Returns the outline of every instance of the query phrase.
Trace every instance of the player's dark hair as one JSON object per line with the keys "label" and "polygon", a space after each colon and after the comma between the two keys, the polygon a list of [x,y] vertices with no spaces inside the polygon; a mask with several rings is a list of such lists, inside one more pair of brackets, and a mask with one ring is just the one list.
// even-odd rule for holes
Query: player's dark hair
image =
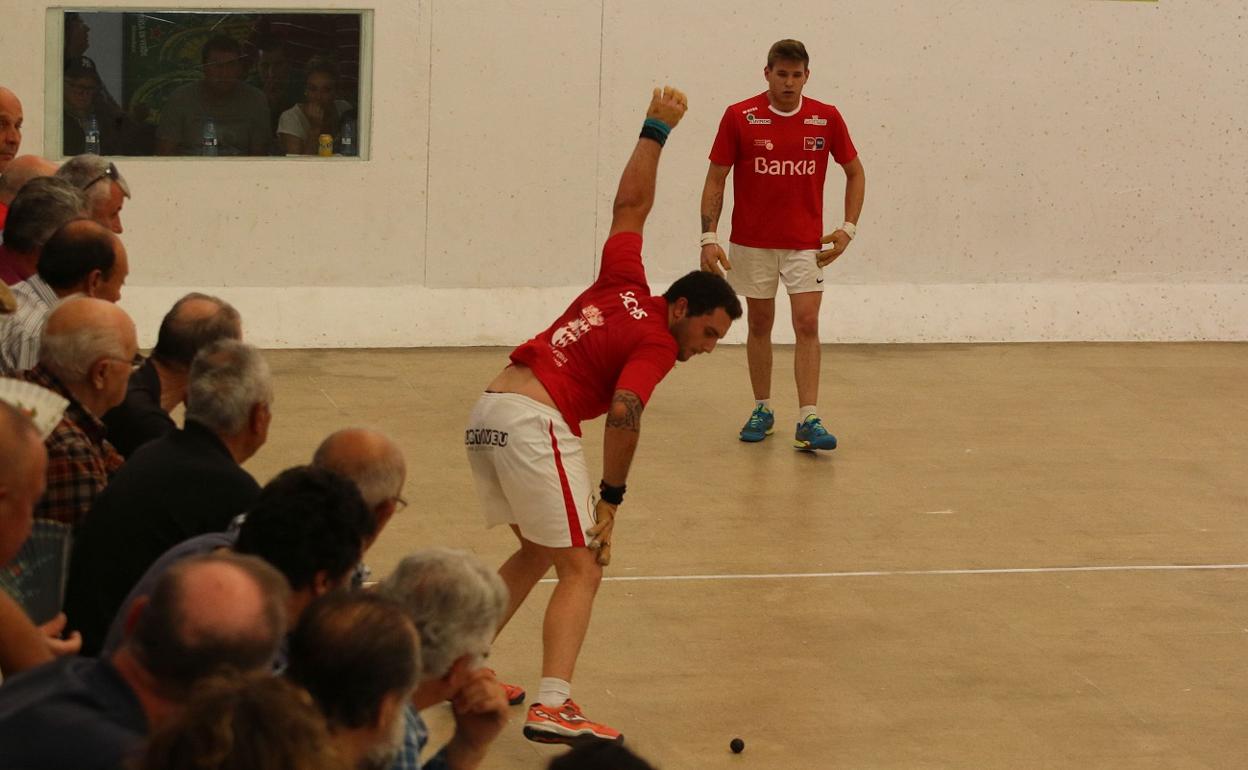
{"label": "player's dark hair", "polygon": [[325,571],[334,583],[345,577],[359,563],[365,541],[373,536],[376,530],[375,514],[366,507],[355,483],[333,472],[309,466],[299,466],[283,471],[266,485],[241,526],[235,551],[258,556],[277,568],[287,579],[294,590],[301,590],[312,585],[318,572]]}
{"label": "player's dark hair", "polygon": [[578,745],[570,751],[551,760],[547,770],[656,770],[653,766],[619,743],[603,741],[590,741]]}
{"label": "player's dark hair", "polygon": [[236,58],[241,59],[243,58],[242,46],[240,42],[231,36],[223,34],[217,34],[208,39],[203,45],[201,55],[202,63],[207,64],[210,54],[215,52],[232,53]]}
{"label": "player's dark hair", "polygon": [[732,321],[742,317],[742,308],[740,302],[732,288],[725,279],[720,276],[695,269],[672,284],[663,296],[670,304],[683,297],[688,302],[688,316],[695,317],[708,314],[719,308],[723,308]]}
{"label": "player's dark hair", "polygon": [[105,280],[110,279],[115,265],[114,237],[108,229],[89,220],[73,220],[61,226],[48,240],[41,251],[37,269],[40,276],[53,289],[64,290],[76,287],[94,271],[99,270]]}
{"label": "player's dark hair", "polygon": [[[163,363],[189,368],[197,353],[204,348],[220,339],[241,339],[241,319],[237,310],[227,302],[216,297],[196,292],[192,292],[178,300],[162,321],[152,356]],[[182,309],[186,303],[193,300],[206,300],[217,305],[217,311],[207,316],[183,318]]]}
{"label": "player's dark hair", "polygon": [[809,56],[803,43],[794,39],[783,39],[773,44],[767,55],[767,68],[774,67],[776,61],[780,60],[801,62],[804,68],[809,69]]}
{"label": "player's dark hair", "polygon": [[419,682],[419,636],[401,604],[372,592],[333,592],[312,603],[303,613],[289,640],[289,665],[286,675],[309,691],[332,727],[351,729],[375,725],[379,718],[384,699],[393,693],[404,699]]}

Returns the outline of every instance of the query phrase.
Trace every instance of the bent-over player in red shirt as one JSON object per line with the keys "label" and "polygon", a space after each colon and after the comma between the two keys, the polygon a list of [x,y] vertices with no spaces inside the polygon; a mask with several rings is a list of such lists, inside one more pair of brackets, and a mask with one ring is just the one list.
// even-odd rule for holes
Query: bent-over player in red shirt
{"label": "bent-over player in red shirt", "polygon": [[[571,699],[571,680],[604,566],[610,562],[614,515],[624,495],[627,475],[638,441],[642,411],[655,387],[679,360],[711,352],[743,309],[725,279],[699,270],[681,277],[661,296],[651,296],[641,258],[642,229],[654,200],[657,166],[664,141],[686,111],[687,101],[678,89],[655,89],[640,136],[620,180],[598,278],[545,330],[511,352],[511,363],[490,383],[471,413],[465,439],[474,481],[489,526],[504,522],[513,529],[521,546],[498,570],[511,592],[503,627],[552,564],[558,579],[544,618],[542,684],[526,719],[524,735],[533,741],[565,743],[588,738],[620,740],[619,731],[587,719]],[[580,442],[582,421],[607,413],[601,479],[596,500]],[[524,690],[508,687],[509,701],[521,702]]]}

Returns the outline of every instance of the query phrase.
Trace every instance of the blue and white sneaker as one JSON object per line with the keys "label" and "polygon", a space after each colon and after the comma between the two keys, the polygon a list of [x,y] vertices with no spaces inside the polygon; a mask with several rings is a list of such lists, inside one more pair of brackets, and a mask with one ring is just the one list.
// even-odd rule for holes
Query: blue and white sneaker
{"label": "blue and white sneaker", "polygon": [[811,415],[804,422],[797,424],[794,442],[794,447],[800,451],[833,450],[837,447],[837,438],[823,427],[819,416]]}
{"label": "blue and white sneaker", "polygon": [[740,440],[747,442],[759,442],[763,440],[774,432],[774,415],[772,411],[761,405],[757,405],[739,434]]}

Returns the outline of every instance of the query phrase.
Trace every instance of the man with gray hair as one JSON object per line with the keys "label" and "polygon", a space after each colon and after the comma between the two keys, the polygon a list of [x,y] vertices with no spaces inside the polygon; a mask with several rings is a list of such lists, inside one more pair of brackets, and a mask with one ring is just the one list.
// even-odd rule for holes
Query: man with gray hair
{"label": "man with gray hair", "polygon": [[0,175],[0,232],[4,228],[9,206],[23,185],[35,178],[50,176],[56,172],[57,164],[35,155],[23,155],[15,158]]}
{"label": "man with gray hair", "polygon": [[131,197],[129,185],[112,162],[93,154],[82,154],[65,161],[54,176],[67,180],[85,193],[88,207],[87,216],[117,234],[123,233],[120,215],[125,200]]}
{"label": "man with gray hair", "polygon": [[180,298],[162,320],[153,354],[131,375],[124,402],[104,416],[110,441],[128,459],[140,445],[164,436],[177,427],[168,413],[186,400],[191,363],[200,350],[220,339],[242,340],[241,318],[237,310],[226,301],[214,296],[193,292]]}
{"label": "man with gray hair", "polygon": [[164,575],[150,594],[135,604],[126,622],[126,639],[118,651],[107,658],[68,657],[12,678],[0,688],[0,767],[109,769],[126,766],[150,735],[180,712],[201,680],[227,667],[243,673],[262,671],[270,666],[286,627],[285,601],[288,590],[281,575],[258,558],[229,554],[211,554],[184,560]]}
{"label": "man with gray hair", "polygon": [[258,483],[241,467],[267,440],[273,389],[269,367],[257,348],[226,338],[202,349],[191,366],[185,426],[141,447],[118,473],[107,489],[99,496],[75,538],[65,604],[70,625],[83,633],[85,654],[97,654],[116,613],[130,590],[166,550],[194,536],[225,530],[234,517],[250,508],[261,492]]}
{"label": "man with gray hair", "polygon": [[0,280],[11,286],[27,279],[35,274],[42,249],[47,240],[62,226],[71,220],[85,216],[87,209],[86,198],[82,191],[66,180],[53,177],[42,177],[31,180],[22,187],[10,205],[4,231],[4,241],[0,246]]}
{"label": "man with gray hair", "polygon": [[17,311],[0,325],[0,374],[11,374],[31,368],[38,360],[40,334],[49,312],[62,298],[78,294],[114,302],[120,301],[122,287],[129,272],[128,255],[119,238],[102,226],[90,220],[72,220],[59,228],[43,247],[36,275],[14,286],[13,291],[18,303]]}
{"label": "man with gray hair", "polygon": [[105,428],[99,417],[122,400],[137,344],[135,327],[129,316],[113,303],[86,297],[70,297],[52,310],[41,336],[39,364],[21,374],[21,378],[57,393],[69,400],[64,415],[45,442],[48,454],[47,489],[35,508],[34,516],[77,526],[124,460],[105,439]]}
{"label": "man with gray hair", "polygon": [[[407,732],[404,747],[393,767],[397,770],[408,768],[470,770],[481,765],[487,750],[507,721],[508,700],[493,671],[483,666],[508,601],[508,591],[500,577],[468,552],[428,548],[406,557],[381,585],[378,592],[404,606],[420,635],[421,677],[406,714]],[[423,709],[450,700],[457,728],[451,740],[427,763],[421,764],[418,758],[428,740],[428,731],[418,712]]]}

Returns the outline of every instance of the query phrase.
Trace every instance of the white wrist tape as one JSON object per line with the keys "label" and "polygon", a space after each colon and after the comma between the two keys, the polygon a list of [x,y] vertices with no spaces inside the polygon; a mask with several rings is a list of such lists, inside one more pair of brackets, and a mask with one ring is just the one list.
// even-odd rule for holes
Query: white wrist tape
{"label": "white wrist tape", "polygon": [[705,246],[711,244],[718,244],[717,233],[714,231],[709,231],[701,234],[700,241],[700,246]]}
{"label": "white wrist tape", "polygon": [[838,229],[842,230],[848,235],[851,240],[855,238],[857,227],[855,223],[846,221]]}

